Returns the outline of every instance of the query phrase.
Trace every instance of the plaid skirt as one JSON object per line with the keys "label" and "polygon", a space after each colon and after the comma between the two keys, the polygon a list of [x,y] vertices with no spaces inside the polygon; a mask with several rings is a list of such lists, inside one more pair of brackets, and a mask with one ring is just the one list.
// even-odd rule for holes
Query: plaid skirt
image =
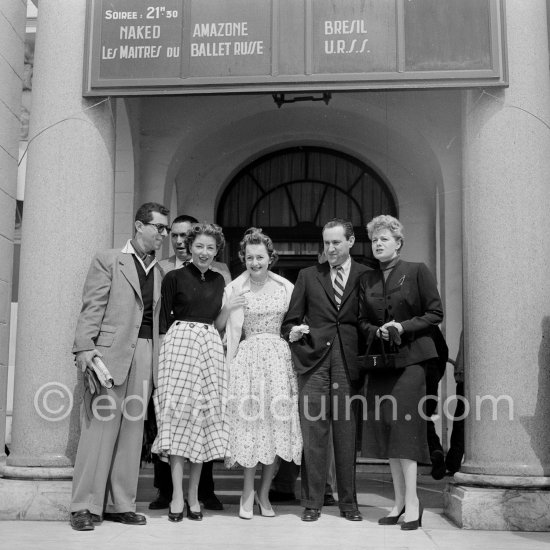
{"label": "plaid skirt", "polygon": [[228,441],[228,429],[225,416],[228,381],[225,364],[223,346],[218,332],[212,325],[186,321],[175,321],[167,332],[161,348],[159,362],[158,386],[153,395],[158,427],[158,432],[151,451],[161,455],[173,455],[185,457],[192,462],[204,462],[225,457]]}

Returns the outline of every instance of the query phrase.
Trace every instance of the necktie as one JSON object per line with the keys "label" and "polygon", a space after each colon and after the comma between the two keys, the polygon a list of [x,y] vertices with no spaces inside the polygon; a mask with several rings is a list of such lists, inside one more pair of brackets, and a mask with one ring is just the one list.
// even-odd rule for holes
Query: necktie
{"label": "necktie", "polygon": [[336,269],[336,275],[334,279],[333,285],[335,297],[335,299],[338,309],[340,308],[344,291],[343,268],[341,265],[333,269]]}

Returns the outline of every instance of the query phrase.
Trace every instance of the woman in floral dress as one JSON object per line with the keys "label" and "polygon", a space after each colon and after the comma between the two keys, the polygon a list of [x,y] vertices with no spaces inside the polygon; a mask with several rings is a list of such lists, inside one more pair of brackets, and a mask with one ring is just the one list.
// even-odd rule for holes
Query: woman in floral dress
{"label": "woman in floral dress", "polygon": [[[277,257],[271,239],[262,233],[261,229],[251,228],[246,233],[240,245],[239,255],[247,270],[225,289],[223,309],[217,324],[227,321],[227,359],[230,377],[227,416],[229,431],[229,443],[225,466],[240,465],[244,470],[244,482],[239,514],[242,519],[252,519],[254,501],[263,516],[275,516],[268,497],[271,480],[279,457],[299,464],[301,460],[302,442],[298,413],[297,386],[288,343],[280,337],[281,324],[287,310],[293,286],[289,281],[268,270]],[[258,463],[263,464],[261,481],[258,493],[254,493],[254,477]]]}

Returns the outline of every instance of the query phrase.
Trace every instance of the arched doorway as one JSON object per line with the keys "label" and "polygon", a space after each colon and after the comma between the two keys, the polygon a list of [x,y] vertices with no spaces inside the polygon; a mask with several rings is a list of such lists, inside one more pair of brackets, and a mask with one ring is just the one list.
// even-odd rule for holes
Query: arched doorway
{"label": "arched doorway", "polygon": [[354,225],[357,243],[352,250],[354,257],[364,263],[369,263],[372,256],[364,225],[374,216],[382,213],[397,216],[397,208],[392,193],[381,177],[370,167],[356,158],[336,150],[322,147],[301,146],[282,149],[263,156],[241,169],[226,187],[218,204],[216,220],[223,227],[227,242],[226,257],[229,261],[234,275],[241,270],[237,257],[238,244],[246,228],[253,226],[262,228],[273,240],[281,258],[274,269],[294,282],[298,271],[316,261],[321,245],[321,230],[326,221],[338,217],[351,220]]}

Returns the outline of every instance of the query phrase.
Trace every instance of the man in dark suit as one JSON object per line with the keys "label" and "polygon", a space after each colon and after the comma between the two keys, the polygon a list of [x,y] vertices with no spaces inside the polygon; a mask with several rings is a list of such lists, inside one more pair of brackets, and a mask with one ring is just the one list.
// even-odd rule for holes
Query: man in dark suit
{"label": "man in dark suit", "polygon": [[158,203],[146,203],[139,208],[135,216],[135,235],[122,249],[99,252],[93,259],[85,281],[81,310],[77,324],[73,349],[76,365],[84,372],[93,372],[95,356],[101,357],[115,382],[111,388],[101,387],[96,408],[88,386],[81,411],[81,433],[74,468],[70,522],[73,529],[80,531],[94,530],[94,524],[104,519],[131,525],[142,525],[146,523],[146,517],[135,512],[145,409],[157,376],[159,341],[159,317],[162,273],[155,256],[169,230],[167,223],[168,210]]}
{"label": "man in dark suit", "polygon": [[283,335],[290,340],[295,370],[298,376],[300,416],[304,447],[302,470],[302,521],[317,521],[323,504],[330,430],[332,426],[340,515],[351,521],[361,521],[362,517],[357,507],[355,480],[356,436],[356,421],[354,408],[350,404],[350,398],[358,393],[362,382],[362,376],[358,365],[359,343],[358,318],[358,277],[368,269],[351,258],[350,251],[355,241],[352,223],[336,218],[323,227],[323,240],[327,263],[319,264],[300,271],[282,328]]}

